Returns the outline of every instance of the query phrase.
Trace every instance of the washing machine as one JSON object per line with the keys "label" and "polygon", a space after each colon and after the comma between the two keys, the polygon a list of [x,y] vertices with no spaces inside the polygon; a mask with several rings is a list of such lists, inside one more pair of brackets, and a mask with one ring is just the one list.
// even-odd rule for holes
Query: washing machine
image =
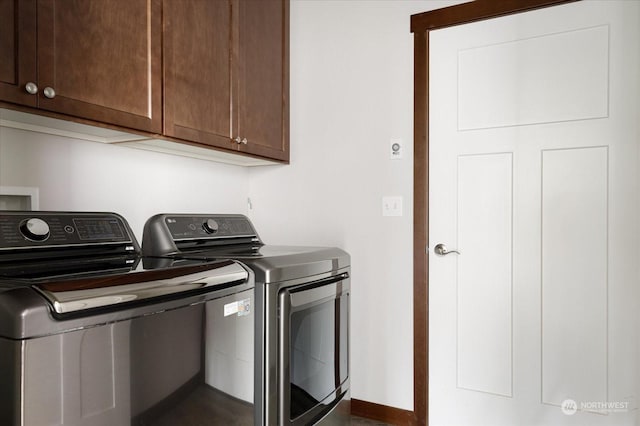
{"label": "washing machine", "polygon": [[[0,423],[4,425],[37,426],[42,425],[157,425],[254,424],[253,390],[241,385],[254,377],[254,284],[252,271],[234,260],[177,259],[145,258],[126,220],[114,213],[56,212],[4,212],[0,213],[0,405]],[[231,352],[233,368],[229,369],[222,358]],[[233,341],[233,348],[219,347]]]}

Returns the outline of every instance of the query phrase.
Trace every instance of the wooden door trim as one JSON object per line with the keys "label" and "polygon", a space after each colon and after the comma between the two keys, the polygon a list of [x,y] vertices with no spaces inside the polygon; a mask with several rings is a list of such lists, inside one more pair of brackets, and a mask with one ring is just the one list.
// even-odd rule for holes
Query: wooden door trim
{"label": "wooden door trim", "polygon": [[413,288],[414,324],[414,425],[428,425],[428,333],[429,329],[428,316],[429,307],[428,292],[428,230],[429,208],[428,202],[429,176],[429,47],[429,31],[523,12],[573,2],[579,0],[477,0],[462,4],[418,14],[411,16],[411,31],[414,35],[414,215],[413,251],[414,271]]}

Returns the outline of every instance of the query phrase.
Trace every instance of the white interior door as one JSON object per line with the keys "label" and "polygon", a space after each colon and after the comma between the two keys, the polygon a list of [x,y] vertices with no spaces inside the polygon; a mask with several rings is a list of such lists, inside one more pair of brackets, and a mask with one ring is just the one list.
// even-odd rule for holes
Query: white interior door
{"label": "white interior door", "polygon": [[[430,32],[430,145],[429,238],[429,420],[432,425],[636,425],[638,386],[638,309],[640,304],[639,193],[639,106],[640,1],[584,1]],[[439,257],[433,250],[439,242],[458,252]]]}

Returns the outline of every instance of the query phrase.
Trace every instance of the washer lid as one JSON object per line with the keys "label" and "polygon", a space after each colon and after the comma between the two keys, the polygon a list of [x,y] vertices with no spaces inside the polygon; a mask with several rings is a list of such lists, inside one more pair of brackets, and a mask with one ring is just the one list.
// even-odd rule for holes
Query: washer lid
{"label": "washer lid", "polygon": [[239,263],[231,260],[213,261],[161,259],[142,259],[137,269],[126,273],[107,273],[89,276],[84,274],[54,279],[14,279],[0,278],[0,338],[23,339],[61,333],[98,325],[127,320],[203,302],[253,288],[254,284],[252,273]]}

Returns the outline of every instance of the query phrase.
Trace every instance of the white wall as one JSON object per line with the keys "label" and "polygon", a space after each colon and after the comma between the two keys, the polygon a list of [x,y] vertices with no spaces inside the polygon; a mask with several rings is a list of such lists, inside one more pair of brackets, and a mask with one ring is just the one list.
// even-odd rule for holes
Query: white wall
{"label": "white wall", "polygon": [[[417,1],[320,1],[293,0],[291,4],[291,88],[291,166],[251,169],[249,192],[253,207],[249,214],[264,240],[271,244],[335,245],[346,249],[352,256],[352,397],[413,411],[412,189],[413,75],[413,39],[410,33],[410,15],[455,3],[423,0]],[[385,195],[404,196],[404,217],[381,217],[381,198]],[[403,138],[406,150],[404,160],[389,160],[389,138]]]}
{"label": "white wall", "polygon": [[246,213],[246,199],[248,191],[248,169],[240,167],[104,144],[70,139],[9,128],[0,127],[0,186],[31,186],[39,188],[40,210],[114,211],[124,216],[129,222],[140,242],[144,223],[152,214],[164,212],[201,212]]}

